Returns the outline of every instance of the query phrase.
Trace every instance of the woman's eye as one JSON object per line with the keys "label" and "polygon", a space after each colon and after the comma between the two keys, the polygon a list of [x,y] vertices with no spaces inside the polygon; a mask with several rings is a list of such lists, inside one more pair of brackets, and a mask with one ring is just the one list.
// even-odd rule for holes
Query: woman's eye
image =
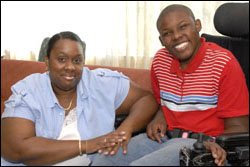
{"label": "woman's eye", "polygon": [[185,24],[183,25],[181,25],[180,28],[183,29],[188,25]]}
{"label": "woman's eye", "polygon": [[76,64],[81,63],[81,59],[74,59],[74,63],[78,63]]}

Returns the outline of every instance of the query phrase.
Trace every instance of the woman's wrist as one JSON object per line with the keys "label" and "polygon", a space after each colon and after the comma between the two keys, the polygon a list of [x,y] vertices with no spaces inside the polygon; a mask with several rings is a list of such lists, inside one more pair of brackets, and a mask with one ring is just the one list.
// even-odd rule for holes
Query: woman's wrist
{"label": "woman's wrist", "polygon": [[125,135],[132,134],[134,130],[133,127],[126,126],[126,127],[122,125],[115,130],[118,132],[123,132],[121,131],[125,132]]}
{"label": "woman's wrist", "polygon": [[79,149],[79,155],[82,156],[83,155],[82,150],[82,142],[79,138],[79,147],[78,145]]}
{"label": "woman's wrist", "polygon": [[85,152],[87,155],[88,151],[88,144],[87,140],[79,140],[79,147],[78,145],[79,151],[79,155],[82,156]]}

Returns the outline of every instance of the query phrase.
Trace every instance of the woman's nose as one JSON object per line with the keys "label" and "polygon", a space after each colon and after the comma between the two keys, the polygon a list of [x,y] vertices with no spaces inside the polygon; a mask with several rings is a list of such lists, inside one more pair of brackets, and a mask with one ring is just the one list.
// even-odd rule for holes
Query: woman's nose
{"label": "woman's nose", "polygon": [[75,68],[74,63],[70,60],[68,61],[67,61],[65,65],[65,69],[71,70],[75,70]]}

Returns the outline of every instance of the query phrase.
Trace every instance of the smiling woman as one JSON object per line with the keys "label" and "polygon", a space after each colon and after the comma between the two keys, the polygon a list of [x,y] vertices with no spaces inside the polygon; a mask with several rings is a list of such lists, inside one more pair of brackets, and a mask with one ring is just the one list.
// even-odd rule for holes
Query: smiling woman
{"label": "smiling woman", "polygon": [[[106,69],[89,70],[84,64],[83,46],[80,37],[72,32],[67,31],[58,33],[51,37],[48,43],[48,51],[45,60],[47,68],[47,72],[41,74],[39,73],[32,74],[21,80],[12,86],[12,94],[9,99],[5,102],[5,109],[2,114],[1,127],[1,141],[2,145],[1,154],[1,166],[10,165],[24,165],[60,165],[67,166],[68,164],[76,166],[83,165],[88,165],[94,158],[98,152],[100,153],[104,151],[113,154],[122,146],[125,152],[128,151],[126,147],[133,133],[144,127],[157,110],[158,106],[152,94],[138,86],[127,77],[120,73]],[[126,122],[125,120],[116,130],[114,126],[116,115],[127,114]]]}

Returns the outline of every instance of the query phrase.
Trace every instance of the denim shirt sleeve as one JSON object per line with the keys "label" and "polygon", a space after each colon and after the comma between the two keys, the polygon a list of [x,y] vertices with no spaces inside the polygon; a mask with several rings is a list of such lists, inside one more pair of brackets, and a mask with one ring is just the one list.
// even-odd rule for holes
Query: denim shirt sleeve
{"label": "denim shirt sleeve", "polygon": [[114,71],[107,69],[97,69],[97,74],[100,78],[104,84],[103,83],[103,87],[105,84],[105,88],[104,90],[107,95],[110,95],[114,93],[114,103],[115,109],[119,108],[119,107],[123,102],[127,96],[129,91],[130,85],[130,81],[128,77],[124,75],[120,72]]}
{"label": "denim shirt sleeve", "polygon": [[[32,105],[36,105],[34,104],[34,100],[31,95],[28,91],[27,86],[27,82],[26,84],[25,80],[21,80],[11,87],[12,93],[12,94],[7,101],[4,102],[5,108],[1,118],[12,117],[24,118],[32,121],[35,122],[35,117],[32,111]],[[30,103],[33,103],[31,106]]]}

